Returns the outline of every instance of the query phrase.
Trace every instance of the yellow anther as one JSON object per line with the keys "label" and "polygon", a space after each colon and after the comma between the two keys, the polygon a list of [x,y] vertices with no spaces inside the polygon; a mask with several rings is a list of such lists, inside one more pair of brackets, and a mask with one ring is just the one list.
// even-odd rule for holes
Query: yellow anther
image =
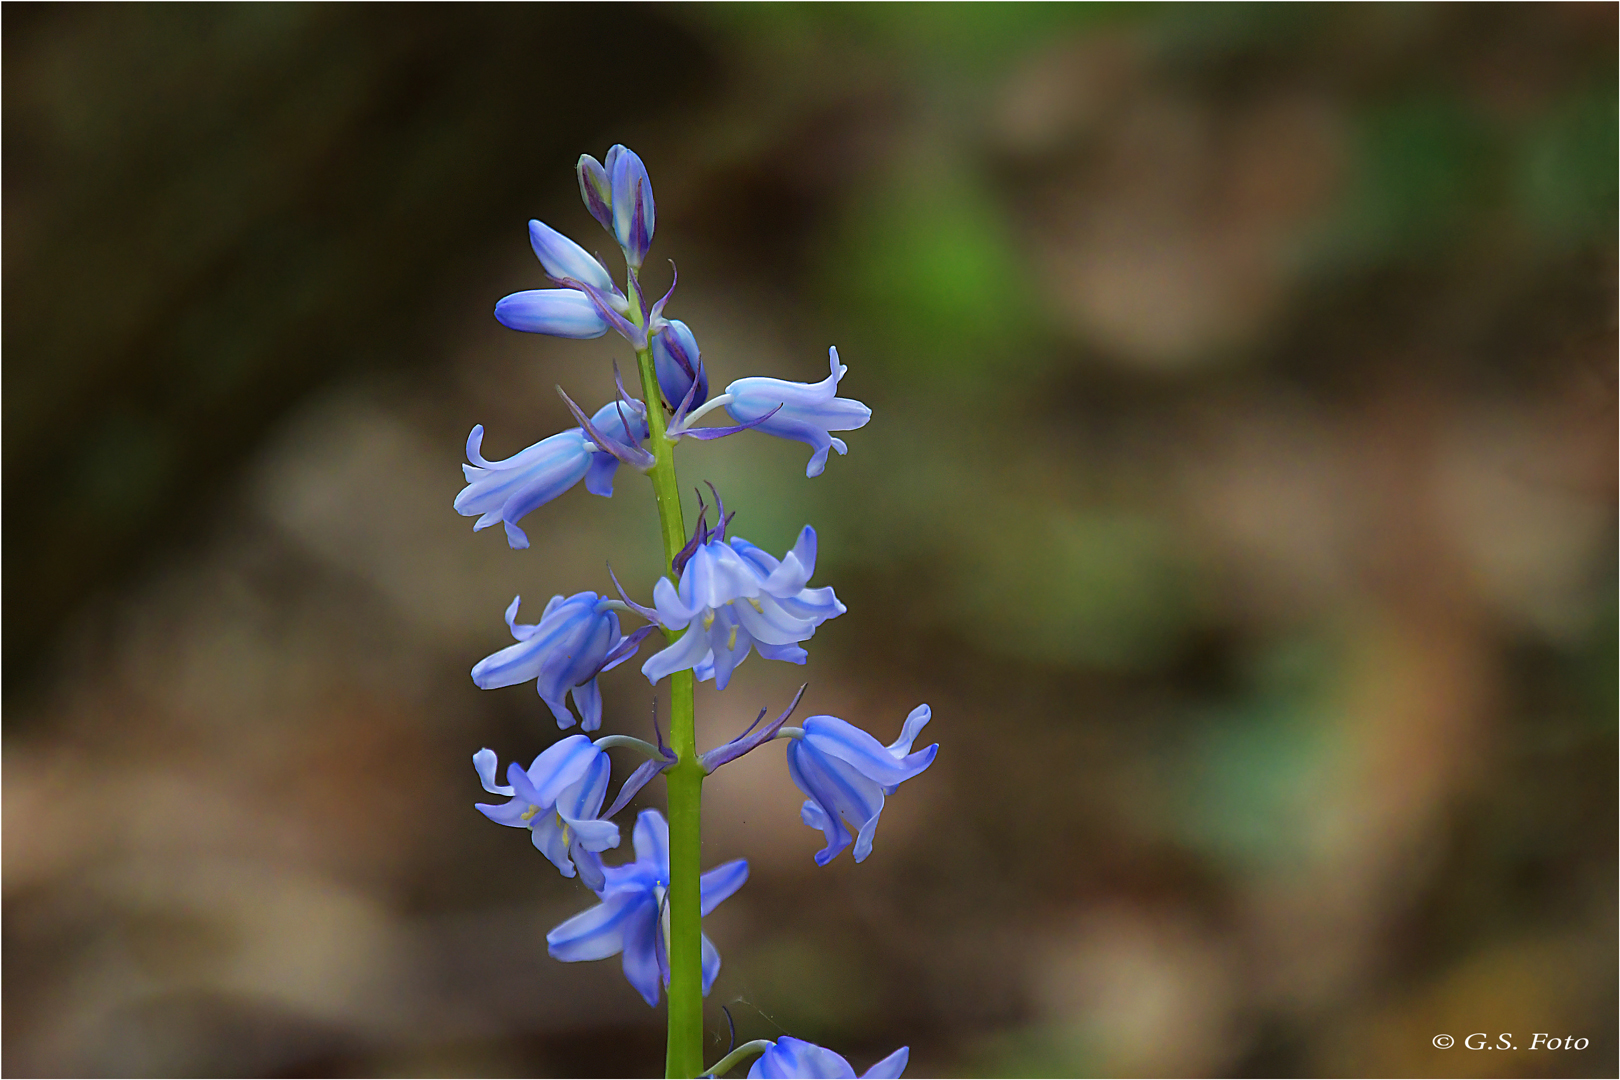
{"label": "yellow anther", "polygon": [[763,614],[763,609],[762,605],[758,599],[753,597],[748,597],[748,601],[753,608],[759,613]]}
{"label": "yellow anther", "polygon": [[729,651],[735,648],[738,631],[738,626],[733,626],[730,631],[727,641],[727,647]]}
{"label": "yellow anther", "polygon": [[520,816],[520,820],[527,822],[533,819],[540,811],[541,807],[531,804]]}
{"label": "yellow anther", "polygon": [[703,627],[705,631],[709,630],[712,626],[715,620],[715,613],[710,609],[703,617]]}

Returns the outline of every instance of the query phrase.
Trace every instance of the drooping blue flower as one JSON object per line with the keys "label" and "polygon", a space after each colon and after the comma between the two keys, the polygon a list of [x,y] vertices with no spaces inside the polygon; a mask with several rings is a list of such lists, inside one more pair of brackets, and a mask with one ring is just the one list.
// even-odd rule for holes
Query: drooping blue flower
{"label": "drooping blue flower", "polygon": [[803,823],[823,831],[828,845],[814,857],[818,865],[826,865],[854,840],[854,858],[859,863],[870,855],[876,828],[886,799],[902,782],[923,772],[935,759],[938,743],[912,754],[911,745],[932,716],[928,705],[920,705],[906,719],[899,739],[885,748],[870,734],[838,718],[824,714],[806,719],[801,734],[788,743],[787,758],[790,778],[808,798],[800,810]]}
{"label": "drooping blue flower", "polygon": [[[637,860],[621,866],[604,868],[605,884],[597,890],[601,903],[559,925],[547,935],[548,951],[554,958],[567,962],[604,959],[622,952],[625,977],[650,1005],[657,1006],[662,986],[668,986],[667,930],[665,899],[670,882],[668,824],[657,810],[650,809],[640,812],[632,836]],[[748,879],[748,862],[738,859],[712,869],[700,877],[700,914],[706,916]],[[702,991],[707,995],[720,969],[721,959],[710,939],[702,935]]]}
{"label": "drooping blue flower", "polygon": [[[564,493],[582,479],[591,493],[611,497],[619,459],[593,442],[580,427],[571,428],[532,445],[509,458],[491,462],[483,458],[480,451],[484,430],[481,424],[472,429],[467,444],[468,465],[462,466],[467,483],[454,502],[454,508],[464,516],[480,515],[474,525],[475,532],[499,523],[504,525],[510,547],[523,550],[530,545],[526,533],[515,523],[528,513]],[[648,436],[645,407],[640,401],[618,401],[601,407],[591,421],[605,438],[627,446],[636,446]]]}
{"label": "drooping blue flower", "polygon": [[846,444],[828,432],[854,430],[862,427],[870,420],[871,410],[858,400],[836,397],[838,384],[848,367],[840,363],[835,347],[829,350],[830,376],[819,383],[808,384],[763,377],[753,377],[736,380],[726,387],[725,393],[731,400],[724,406],[733,418],[742,423],[757,422],[757,430],[782,438],[807,443],[814,451],[807,465],[806,477],[816,477],[824,471],[829,449],[835,449],[842,455],[848,453]]}
{"label": "drooping blue flower", "polygon": [[[845,1057],[818,1045],[788,1036],[782,1036],[753,1063],[748,1075],[751,1080],[773,1080],[777,1078],[834,1078],[838,1080],[856,1080],[857,1075]],[[909,1057],[909,1047],[902,1047],[877,1063],[860,1076],[859,1080],[892,1080],[902,1076]]]}
{"label": "drooping blue flower", "polygon": [[500,688],[535,680],[539,695],[553,713],[560,728],[569,728],[576,722],[565,701],[571,692],[583,731],[594,731],[600,726],[602,705],[596,677],[632,656],[650,628],[644,627],[628,637],[622,636],[617,615],[595,592],[586,591],[569,597],[554,596],[544,610],[539,624],[526,625],[515,622],[521,598],[515,597],[504,616],[516,642],[479,661],[470,674],[480,689]]}
{"label": "drooping blue flower", "polygon": [[805,587],[815,568],[816,534],[807,524],[795,545],[780,561],[742,538],[724,539],[725,518],[721,507],[721,525],[711,536],[701,513],[692,541],[678,558],[679,587],[662,577],[654,587],[654,607],[631,606],[666,629],[686,629],[681,638],[645,661],[641,671],[654,683],[674,672],[690,668],[698,680],[714,679],[717,689],[725,689],[734,669],[752,648],[765,658],[804,664],[808,656],[798,643],[810,638],[821,623],[846,611],[831,587],[809,589]]}
{"label": "drooping blue flower", "polygon": [[687,408],[692,409],[703,405],[708,397],[708,378],[702,364],[699,347],[689,327],[682,320],[668,320],[661,331],[652,338],[653,359],[661,391],[671,409],[681,406],[691,394]]}
{"label": "drooping blue flower", "polygon": [[611,773],[608,756],[584,735],[571,735],[559,741],[535,758],[527,771],[513,761],[507,771],[508,786],[496,785],[497,754],[486,747],[473,756],[474,765],[485,791],[510,798],[505,804],[476,804],[476,808],[498,824],[530,830],[533,844],[567,877],[575,877],[577,864],[582,880],[595,891],[606,883],[597,853],[618,846],[620,839],[618,825],[598,818]]}

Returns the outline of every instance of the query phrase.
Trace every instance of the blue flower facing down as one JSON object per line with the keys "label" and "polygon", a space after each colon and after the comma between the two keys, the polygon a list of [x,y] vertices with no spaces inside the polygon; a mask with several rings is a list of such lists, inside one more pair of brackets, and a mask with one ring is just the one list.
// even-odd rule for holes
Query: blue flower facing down
{"label": "blue flower facing down", "polygon": [[[668,824],[656,809],[640,812],[632,836],[637,860],[619,867],[604,867],[605,883],[596,890],[602,902],[556,927],[547,935],[548,951],[556,959],[567,962],[605,959],[622,952],[625,977],[650,1005],[657,1007],[662,987],[669,985],[667,950],[668,916],[665,899],[670,882]],[[701,915],[706,916],[748,879],[748,862],[740,859],[723,864],[700,876]],[[720,955],[705,934],[702,938],[702,992],[707,995],[721,967]]]}
{"label": "blue flower facing down", "polygon": [[473,763],[486,792],[510,797],[505,804],[476,804],[476,808],[498,824],[530,830],[534,845],[567,877],[575,877],[577,863],[582,880],[595,891],[606,882],[597,853],[618,846],[620,839],[618,825],[598,818],[609,780],[610,759],[584,735],[572,735],[561,740],[536,757],[527,771],[513,761],[507,769],[508,786],[496,785],[497,754],[486,748],[474,755]]}
{"label": "blue flower facing down", "polygon": [[504,615],[516,643],[485,658],[472,668],[472,679],[481,689],[495,689],[535,680],[539,695],[553,713],[560,728],[569,728],[576,722],[565,702],[571,692],[583,731],[594,731],[600,726],[602,705],[596,677],[632,656],[645,635],[641,629],[627,638],[621,634],[618,617],[595,592],[587,591],[568,597],[554,596],[544,610],[540,622],[531,626],[515,622],[521,598],[515,597]]}
{"label": "blue flower facing down", "polygon": [[756,430],[782,438],[806,443],[814,450],[806,469],[807,478],[823,473],[830,448],[843,455],[847,453],[846,443],[828,433],[862,428],[870,420],[871,410],[858,400],[835,397],[840,378],[847,372],[847,366],[840,363],[835,347],[829,350],[830,374],[827,379],[811,384],[759,377],[744,378],[730,383],[724,392],[732,399],[725,406],[728,413],[741,424],[758,421]]}
{"label": "blue flower facing down", "polygon": [[672,409],[680,407],[691,393],[688,409],[702,406],[708,397],[708,377],[702,365],[700,351],[694,336],[688,326],[681,320],[668,320],[662,330],[653,337],[651,344],[657,377],[664,398]]}
{"label": "blue flower facing down", "polygon": [[790,779],[808,798],[801,809],[801,821],[823,831],[828,845],[814,857],[818,865],[826,865],[854,840],[854,858],[859,863],[870,855],[876,828],[886,799],[902,782],[919,774],[932,763],[939,747],[936,743],[912,754],[911,746],[932,715],[928,705],[920,705],[906,719],[899,740],[885,747],[868,733],[838,718],[824,715],[807,718],[801,734],[788,743],[787,756]]}
{"label": "blue flower facing down", "polygon": [[[503,523],[510,547],[517,549],[529,548],[528,536],[516,523],[527,514],[564,493],[584,478],[589,492],[610,498],[620,459],[596,445],[580,427],[571,428],[532,445],[505,460],[490,461],[481,456],[483,425],[473,427],[466,446],[470,464],[462,466],[467,484],[454,500],[454,509],[464,516],[477,516],[474,532]],[[591,421],[604,437],[635,447],[649,435],[644,404],[637,400],[612,402],[599,409]]]}
{"label": "blue flower facing down", "polygon": [[[840,1080],[856,1080],[857,1074],[844,1057],[821,1046],[789,1036],[782,1036],[754,1062],[748,1074],[749,1080],[768,1080],[772,1078],[836,1078]],[[877,1063],[860,1076],[859,1080],[892,1080],[902,1076],[909,1057],[909,1047],[902,1047]]]}
{"label": "blue flower facing down", "polygon": [[686,628],[682,637],[644,662],[642,672],[654,683],[676,671],[691,668],[698,680],[714,679],[717,689],[725,689],[735,668],[753,648],[763,657],[803,664],[808,656],[798,643],[810,638],[821,623],[847,611],[830,587],[811,589],[805,587],[815,568],[816,533],[806,525],[793,549],[780,561],[739,536],[726,543],[722,526],[711,539],[700,516],[697,531],[681,566],[679,587],[662,577],[654,587],[654,608],[637,608],[644,615],[667,629]]}

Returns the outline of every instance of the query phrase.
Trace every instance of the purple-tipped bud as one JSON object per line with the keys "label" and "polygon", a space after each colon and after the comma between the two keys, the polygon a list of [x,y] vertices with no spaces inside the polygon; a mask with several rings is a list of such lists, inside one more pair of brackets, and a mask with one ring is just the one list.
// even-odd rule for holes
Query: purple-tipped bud
{"label": "purple-tipped bud", "polygon": [[589,154],[581,156],[576,168],[582,199],[592,216],[608,231],[613,232],[612,211],[612,188],[608,173],[602,164]]}
{"label": "purple-tipped bud", "polygon": [[611,181],[613,230],[630,266],[639,268],[648,252],[655,229],[655,205],[647,170],[638,155],[621,145],[617,145],[609,151],[607,169]]}
{"label": "purple-tipped bud", "polygon": [[707,376],[701,362],[700,351],[694,336],[687,325],[679,320],[669,320],[665,328],[653,338],[652,347],[655,368],[660,388],[666,401],[672,409],[678,407],[696,383],[696,389],[688,408],[696,408],[707,400],[709,392]]}

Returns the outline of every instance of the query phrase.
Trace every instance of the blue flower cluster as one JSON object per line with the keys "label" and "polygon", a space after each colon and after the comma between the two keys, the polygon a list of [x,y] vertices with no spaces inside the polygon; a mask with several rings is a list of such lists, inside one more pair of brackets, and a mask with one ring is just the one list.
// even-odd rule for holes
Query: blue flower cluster
{"label": "blue flower cluster", "polygon": [[[473,427],[466,444],[465,485],[453,505],[480,530],[499,523],[514,550],[530,546],[520,520],[582,481],[590,493],[611,497],[620,465],[651,471],[659,454],[683,438],[718,439],[749,429],[810,446],[807,477],[823,473],[830,450],[846,455],[848,446],[830,433],[860,429],[871,417],[864,403],[836,395],[847,368],[830,349],[828,378],[809,384],[762,377],[737,378],[714,398],[698,341],[686,322],[663,317],[675,285],[649,308],[639,278],[655,231],[656,211],[650,179],[639,155],[615,145],[602,161],[583,155],[576,168],[581,194],[589,213],[613,236],[625,259],[627,285],[621,290],[601,260],[544,222],[529,222],[529,241],[553,287],[516,292],[496,303],[495,318],[511,329],[581,340],[616,331],[637,350],[645,387],[662,401],[637,401],[619,381],[615,398],[589,416],[563,393],[578,424],[499,461],[482,457],[483,426]],[[668,643],[643,661],[640,671],[654,685],[683,670],[723,691],[748,653],[802,665],[809,659],[804,646],[821,624],[847,611],[831,587],[810,587],[817,563],[817,535],[808,524],[781,559],[727,530],[731,520],[717,494],[713,529],[703,502],[690,540],[652,585],[650,605],[634,602],[613,577],[618,599],[588,591],[552,597],[535,624],[518,623],[519,597],[504,613],[514,642],[484,658],[471,671],[477,687],[491,689],[532,682],[560,728],[595,732],[604,708],[597,678],[633,657],[648,634],[661,629]],[[566,878],[578,877],[598,901],[547,934],[549,954],[567,962],[621,957],[626,979],[654,1007],[670,982],[668,893],[671,887],[670,826],[657,810],[642,810],[633,828],[634,861],[608,866],[602,856],[621,844],[613,819],[649,781],[678,763],[654,720],[655,744],[625,735],[566,735],[537,756],[527,769],[512,761],[501,785],[496,752],[483,748],[472,759],[483,789],[508,801],[476,806],[496,824],[529,830],[533,844]],[[931,714],[926,704],[914,710],[891,745],[835,716],[817,715],[789,728],[800,694],[779,715],[698,756],[701,771],[710,772],[768,742],[785,739],[788,776],[806,797],[800,818],[826,838],[814,861],[824,866],[852,843],[856,863],[869,857],[886,796],[930,766],[939,747],[911,750]],[[845,1058],[808,1042],[786,1037],[756,1045],[751,1077],[856,1076]],[[741,858],[702,873],[700,914],[706,916],[747,881],[749,864]],[[645,756],[605,812],[613,748],[632,748]],[[707,994],[722,966],[718,950],[701,936],[702,992]],[[904,1046],[863,1075],[899,1077],[910,1052]],[[701,427],[698,422],[721,408],[735,424]],[[627,635],[620,617],[637,616],[646,623]]]}

